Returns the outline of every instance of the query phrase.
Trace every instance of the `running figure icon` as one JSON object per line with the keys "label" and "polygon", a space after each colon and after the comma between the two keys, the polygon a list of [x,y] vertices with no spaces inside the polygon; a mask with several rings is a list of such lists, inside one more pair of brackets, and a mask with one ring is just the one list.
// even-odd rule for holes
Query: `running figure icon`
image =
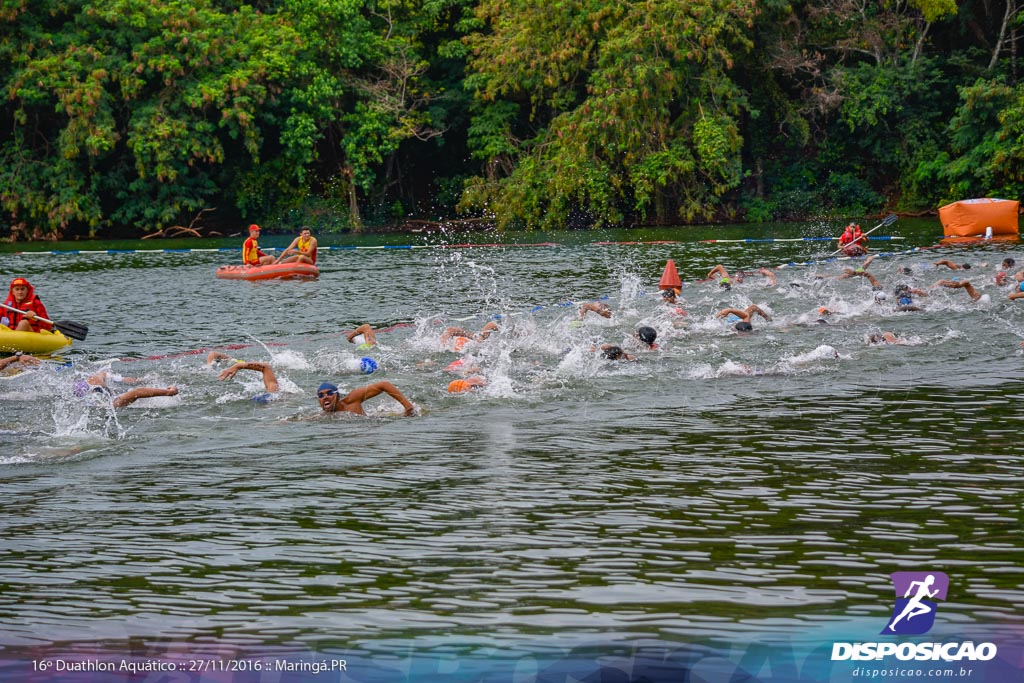
{"label": "running figure icon", "polygon": [[898,572],[891,574],[897,598],[890,620],[882,634],[916,635],[925,633],[933,627],[937,606],[935,600],[945,600],[949,584],[948,576],[944,572],[931,571],[927,572]]}
{"label": "running figure icon", "polygon": [[900,615],[893,619],[890,623],[887,628],[891,631],[895,632],[895,625],[905,617],[908,621],[914,617],[919,615],[926,614],[933,611],[932,607],[922,602],[923,598],[933,598],[939,592],[938,589],[931,591],[929,589],[935,582],[935,575],[929,574],[924,581],[915,581],[911,582],[903,598],[909,597],[911,592],[917,587],[917,592],[906,605]]}

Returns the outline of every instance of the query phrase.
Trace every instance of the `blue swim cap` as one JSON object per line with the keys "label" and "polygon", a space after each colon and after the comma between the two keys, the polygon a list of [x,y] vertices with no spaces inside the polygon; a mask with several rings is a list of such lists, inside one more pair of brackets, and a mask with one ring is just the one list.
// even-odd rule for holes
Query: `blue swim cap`
{"label": "blue swim cap", "polygon": [[742,319],[740,317],[732,313],[730,313],[726,318],[727,323],[728,322],[732,322],[739,321]]}
{"label": "blue swim cap", "polygon": [[332,390],[336,392],[338,391],[338,387],[330,382],[325,381],[318,386],[317,393],[326,390]]}
{"label": "blue swim cap", "polygon": [[83,397],[89,393],[90,389],[90,385],[84,380],[77,380],[73,386],[73,392],[75,396],[79,398]]}
{"label": "blue swim cap", "polygon": [[267,403],[271,401],[273,397],[273,394],[265,392],[256,395],[251,398],[251,400],[260,403]]}
{"label": "blue swim cap", "polygon": [[374,359],[367,357],[363,357],[360,361],[360,370],[365,374],[371,374],[378,369],[378,364]]}

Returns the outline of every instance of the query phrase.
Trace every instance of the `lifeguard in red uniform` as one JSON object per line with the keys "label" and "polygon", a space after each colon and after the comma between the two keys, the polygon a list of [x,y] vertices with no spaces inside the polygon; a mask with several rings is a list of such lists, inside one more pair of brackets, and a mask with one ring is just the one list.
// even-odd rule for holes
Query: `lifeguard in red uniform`
{"label": "lifeguard in red uniform", "polygon": [[243,243],[243,264],[249,266],[254,266],[267,265],[274,262],[274,257],[266,254],[259,249],[258,240],[261,230],[258,225],[254,224],[249,226],[250,237]]}
{"label": "lifeguard in red uniform", "polygon": [[38,332],[42,330],[52,330],[52,324],[43,322],[37,318],[49,318],[46,308],[36,295],[32,286],[26,279],[18,277],[12,280],[9,290],[9,295],[4,303],[5,306],[18,309],[19,313],[6,308],[0,309],[0,321],[13,330]]}
{"label": "lifeguard in red uniform", "polygon": [[845,256],[861,256],[867,254],[866,237],[862,232],[860,226],[851,222],[846,227],[839,239],[839,246]]}

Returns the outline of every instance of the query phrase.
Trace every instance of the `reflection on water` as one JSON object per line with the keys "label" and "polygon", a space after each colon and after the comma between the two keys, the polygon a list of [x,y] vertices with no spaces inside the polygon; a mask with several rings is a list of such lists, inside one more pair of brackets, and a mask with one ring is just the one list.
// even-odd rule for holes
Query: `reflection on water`
{"label": "reflection on water", "polygon": [[[327,252],[318,282],[243,283],[214,280],[213,270],[228,257],[214,253],[60,257],[0,255],[0,265],[31,280],[55,317],[84,321],[91,334],[67,354],[74,368],[53,363],[0,381],[1,609],[7,616],[0,644],[151,638],[341,647],[439,635],[510,643],[541,638],[676,638],[777,630],[852,618],[886,619],[891,608],[890,572],[934,568],[953,578],[946,618],[966,622],[1019,622],[1022,478],[1019,410],[1024,310],[992,282],[996,266],[1016,245],[969,251],[982,300],[974,303],[962,290],[931,289],[918,314],[876,303],[865,279],[835,280],[847,262],[781,268],[775,288],[754,277],[728,291],[694,280],[719,261],[734,269],[799,260],[828,251],[817,245],[686,245],[569,245],[533,248]],[[377,378],[392,381],[418,405],[421,415],[407,420],[387,398],[368,403],[370,417],[318,417],[312,389],[328,377],[349,388]],[[153,386],[177,385],[180,396],[145,400],[120,410],[73,399],[72,382],[104,366]],[[503,331],[463,352],[490,384],[469,394],[448,395],[452,354],[438,340],[448,323],[477,329],[500,312]],[[255,372],[222,383],[203,362],[206,349],[228,345],[236,357],[273,362],[283,390],[270,404],[249,400],[263,389]],[[929,265],[950,250],[878,258],[870,268],[889,291],[903,278],[924,289],[949,273]],[[686,283],[678,312],[663,305],[654,290],[666,258],[674,258]],[[714,312],[754,304],[771,311],[771,323],[755,318],[753,334],[737,335]],[[373,350],[358,350],[340,333],[363,321],[385,329]],[[623,344],[640,361],[610,364],[590,349],[602,343]],[[603,298],[614,310],[612,318],[579,318],[575,302]],[[660,350],[643,352],[630,337],[641,323],[658,328]],[[869,346],[869,333],[893,330],[908,344]],[[382,368],[370,378],[355,371],[360,355],[372,356]]]}

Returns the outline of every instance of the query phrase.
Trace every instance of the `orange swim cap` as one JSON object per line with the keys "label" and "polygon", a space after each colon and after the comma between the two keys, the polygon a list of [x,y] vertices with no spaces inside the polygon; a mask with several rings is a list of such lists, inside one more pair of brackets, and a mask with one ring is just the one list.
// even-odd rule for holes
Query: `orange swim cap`
{"label": "orange swim cap", "polygon": [[452,347],[456,351],[462,351],[465,346],[470,341],[470,338],[462,336],[458,336],[453,339]]}
{"label": "orange swim cap", "polygon": [[451,381],[447,387],[448,393],[462,393],[468,391],[474,387],[465,380],[461,379]]}

